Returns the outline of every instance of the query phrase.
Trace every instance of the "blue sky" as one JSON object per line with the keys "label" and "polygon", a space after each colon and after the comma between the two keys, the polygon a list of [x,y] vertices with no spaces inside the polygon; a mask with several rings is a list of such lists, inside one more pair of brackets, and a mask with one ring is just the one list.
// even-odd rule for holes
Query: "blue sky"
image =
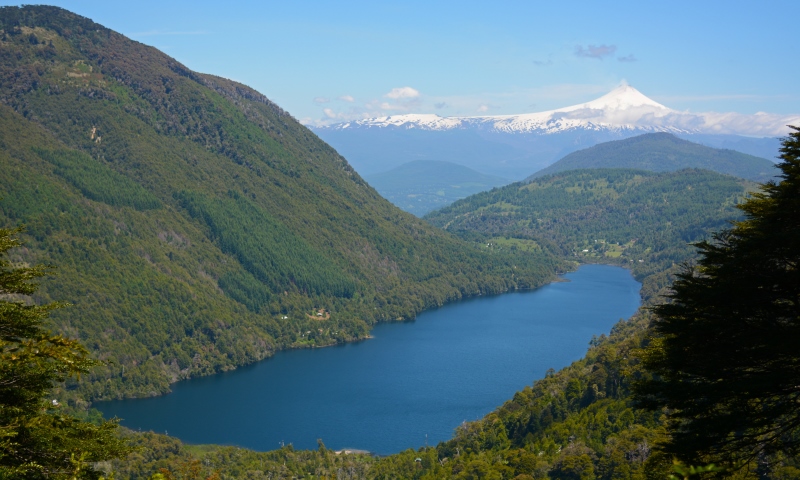
{"label": "blue sky", "polygon": [[85,0],[52,1],[143,43],[156,47],[193,69],[234,79],[259,90],[305,123],[404,113],[436,113],[442,115],[508,114],[541,111],[591,100],[626,82],[660,103],[681,111],[800,114],[797,53],[791,49],[797,38],[796,7],[791,1],[773,1],[569,2],[500,1],[486,2],[391,2],[226,1],[149,1],[124,2]]}

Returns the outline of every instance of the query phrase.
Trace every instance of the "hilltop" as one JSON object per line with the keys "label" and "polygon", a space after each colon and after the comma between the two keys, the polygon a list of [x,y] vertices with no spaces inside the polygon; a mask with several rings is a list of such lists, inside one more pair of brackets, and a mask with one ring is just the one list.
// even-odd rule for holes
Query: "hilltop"
{"label": "hilltop", "polygon": [[215,76],[194,72],[156,49],[131,40],[92,21],[56,7],[30,6],[0,8],[0,213],[2,225],[27,224],[26,247],[16,252],[15,262],[57,264],[59,275],[44,282],[36,301],[66,300],[75,305],[52,316],[56,331],[80,339],[100,358],[112,362],[72,390],[60,392],[76,406],[85,406],[85,401],[166,393],[173,381],[227,370],[268,357],[278,349],[320,346],[364,338],[374,322],[413,317],[419,311],[464,296],[534,287],[550,280],[563,263],[546,255],[530,257],[484,252],[392,206],[364,181],[338,153],[265,96],[244,85]]}
{"label": "hilltop", "polygon": [[726,149],[716,149],[678,138],[668,133],[649,133],[626,139],[603,143],[570,154],[548,167],[533,174],[528,180],[567,170],[598,168],[624,168],[639,169],[657,172],[675,171],[687,168],[704,169],[764,183],[780,172],[772,161]]}

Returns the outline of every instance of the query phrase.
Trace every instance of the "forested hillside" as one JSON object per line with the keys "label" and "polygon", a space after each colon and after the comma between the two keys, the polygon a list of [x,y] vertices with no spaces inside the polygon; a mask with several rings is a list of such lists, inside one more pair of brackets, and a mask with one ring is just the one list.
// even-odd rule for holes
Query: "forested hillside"
{"label": "forested hillside", "polygon": [[[621,169],[587,169],[563,172],[475,195],[426,216],[431,223],[465,238],[483,241],[487,250],[536,252],[541,248],[581,262],[618,264],[629,267],[640,281],[656,273],[664,272],[693,257],[694,249],[690,244],[705,238],[712,232],[721,229],[740,214],[735,206],[755,184],[746,181],[704,170],[687,170],[660,173]],[[643,287],[643,296],[647,299],[670,282],[665,275],[651,278]]]}
{"label": "forested hillside", "polygon": [[751,155],[728,149],[717,149],[678,138],[668,133],[649,133],[626,139],[611,141],[571,153],[549,166],[533,174],[527,180],[569,170],[599,168],[622,168],[639,169],[656,172],[675,171],[687,168],[704,169],[761,182],[769,180],[779,173],[772,161]]}
{"label": "forested hillside", "polygon": [[52,324],[58,332],[81,339],[99,358],[111,362],[68,393],[75,402],[166,393],[172,381],[227,370],[267,357],[278,349],[326,345],[365,337],[374,322],[412,317],[422,309],[464,296],[538,286],[551,279],[563,263],[546,254],[534,256],[480,250],[390,205],[360,178],[340,155],[264,96],[243,85],[217,77],[196,73],[155,49],[130,40],[87,19],[54,7],[0,8],[0,223],[9,226],[26,224],[25,248],[14,252],[16,262],[57,264],[59,275],[44,282],[36,301],[67,300],[75,306],[55,313]]}

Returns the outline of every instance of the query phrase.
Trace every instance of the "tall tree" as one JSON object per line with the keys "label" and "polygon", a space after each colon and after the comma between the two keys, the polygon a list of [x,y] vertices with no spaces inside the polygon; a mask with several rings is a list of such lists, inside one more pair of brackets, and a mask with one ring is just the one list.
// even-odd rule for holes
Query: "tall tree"
{"label": "tall tree", "polygon": [[37,285],[33,280],[46,274],[48,268],[42,265],[30,267],[14,265],[7,257],[9,249],[21,245],[16,236],[20,229],[0,229],[0,478],[30,479],[47,478],[99,478],[101,473],[92,468],[92,463],[117,457],[130,451],[125,443],[117,434],[117,423],[111,421],[95,425],[61,413],[61,406],[49,395],[55,385],[65,381],[68,377],[86,372],[100,362],[90,358],[88,352],[78,341],[53,334],[45,328],[44,323],[50,311],[65,305],[56,303],[41,306],[33,304],[27,296],[35,292]]}
{"label": "tall tree", "polygon": [[644,365],[654,375],[637,385],[637,395],[642,405],[655,409],[666,408],[670,438],[664,447],[667,452],[687,462],[715,462],[723,464],[741,464],[778,452],[793,454],[800,452],[800,248],[800,129],[791,126],[793,130],[783,142],[780,182],[769,182],[738,207],[745,213],[745,220],[699,244],[701,256],[696,266],[685,268],[674,283],[670,301],[654,308],[657,317],[653,325],[654,337],[644,356]]}

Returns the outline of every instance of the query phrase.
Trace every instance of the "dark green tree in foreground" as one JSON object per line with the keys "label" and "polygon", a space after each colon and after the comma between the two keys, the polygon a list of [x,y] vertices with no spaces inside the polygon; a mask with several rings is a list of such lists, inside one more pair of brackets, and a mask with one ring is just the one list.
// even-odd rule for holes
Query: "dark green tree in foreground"
{"label": "dark green tree in foreground", "polygon": [[49,396],[54,386],[72,376],[87,372],[90,368],[100,363],[90,358],[86,349],[78,341],[51,334],[43,325],[50,311],[63,305],[55,304],[36,306],[25,299],[38,288],[33,280],[46,274],[48,269],[43,266],[16,266],[7,259],[8,250],[21,244],[15,236],[20,230],[0,229],[0,479],[79,478],[98,479],[101,474],[92,468],[92,463],[117,457],[128,452],[128,448],[117,434],[117,423],[108,421],[97,426],[60,413],[61,406]]}
{"label": "dark green tree in foreground", "polygon": [[644,366],[654,375],[637,386],[637,397],[643,406],[655,409],[666,408],[670,437],[663,449],[685,462],[697,464],[712,462],[730,466],[743,465],[780,452],[789,456],[800,452],[800,129],[792,126],[793,132],[782,143],[781,181],[767,184],[739,207],[747,218],[698,246],[701,255],[696,267],[687,267],[675,281],[669,302],[654,308],[657,317],[653,325],[653,339],[644,356]]}

